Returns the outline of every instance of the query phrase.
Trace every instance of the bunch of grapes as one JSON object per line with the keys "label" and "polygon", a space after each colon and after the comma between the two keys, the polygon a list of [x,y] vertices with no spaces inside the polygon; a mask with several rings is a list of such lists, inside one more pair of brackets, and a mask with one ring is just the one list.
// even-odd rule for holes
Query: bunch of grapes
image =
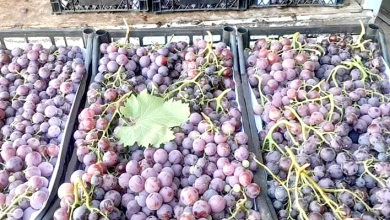
{"label": "bunch of grapes", "polygon": [[259,131],[265,162],[261,164],[269,173],[268,194],[280,219],[344,219],[348,218],[363,219],[390,219],[390,204],[386,193],[390,192],[387,184],[390,170],[388,147],[390,143],[389,122],[390,105],[389,92],[390,85],[378,44],[363,39],[364,31],[356,38],[346,35],[331,35],[324,39],[307,37],[298,33],[289,38],[282,38],[278,40],[258,39],[247,60],[248,79],[257,102],[253,103],[254,114],[260,115],[265,124],[264,130]]}
{"label": "bunch of grapes", "polygon": [[[192,219],[243,219],[260,220],[260,213],[255,210],[255,200],[261,189],[252,179],[257,167],[254,155],[248,151],[248,136],[241,130],[241,115],[235,95],[235,84],[232,78],[232,53],[224,43],[219,43],[213,48],[212,43],[197,39],[192,46],[184,42],[172,42],[165,45],[154,45],[147,47],[128,47],[114,43],[101,45],[100,50],[103,55],[99,62],[99,71],[89,89],[87,96],[89,106],[80,112],[78,130],[74,131],[75,145],[80,166],[72,175],[69,183],[63,183],[58,190],[61,206],[54,214],[53,218],[57,220],[70,219],[128,219],[132,220],[175,219],[183,220]],[[119,108],[131,93],[139,93],[146,89],[149,93],[168,99],[180,100],[189,104],[191,113],[187,122],[173,128],[175,139],[159,146],[123,146],[115,136],[118,128],[124,125]]]}
{"label": "bunch of grapes", "polygon": [[0,80],[0,123],[1,131],[0,136],[1,140],[0,167],[0,219],[30,219],[33,213],[42,208],[49,195],[48,187],[56,164],[64,129],[80,82],[83,77],[85,70],[82,51],[80,47],[57,47],[53,46],[48,49],[39,44],[27,44],[24,49],[16,47],[10,51],[4,48],[0,49],[0,65],[1,69]]}

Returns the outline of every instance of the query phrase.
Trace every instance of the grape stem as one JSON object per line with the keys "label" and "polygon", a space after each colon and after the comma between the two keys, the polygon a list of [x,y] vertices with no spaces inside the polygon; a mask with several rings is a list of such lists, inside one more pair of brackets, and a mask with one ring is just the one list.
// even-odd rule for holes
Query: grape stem
{"label": "grape stem", "polygon": [[245,203],[247,200],[247,198],[245,192],[241,190],[241,192],[244,198],[238,200],[235,205],[236,207],[235,211],[233,212],[232,213],[230,209],[231,215],[229,218],[226,219],[229,220],[236,219],[236,217],[241,210],[246,210],[245,207]]}
{"label": "grape stem", "polygon": [[[79,186],[82,191],[82,194],[84,194],[85,200],[85,202],[84,203],[86,207],[90,212],[97,213],[101,215],[106,219],[108,220],[109,219],[107,215],[98,209],[90,206],[90,199],[89,194],[80,177],[77,177],[74,183],[74,203],[75,205],[79,204],[79,196],[78,192],[79,188]],[[72,218],[72,214],[74,210],[74,206],[72,206],[72,209],[70,218]]]}
{"label": "grape stem", "polygon": [[324,192],[337,193],[347,193],[351,195],[356,199],[360,201],[365,207],[368,211],[371,211],[371,209],[369,205],[365,203],[363,199],[361,199],[361,196],[359,196],[355,193],[347,189],[343,188],[344,189],[324,189],[323,188]]}
{"label": "grape stem", "polygon": [[125,44],[129,44],[130,43],[129,39],[130,35],[130,28],[125,18],[123,18],[124,24],[125,22],[126,30]]}
{"label": "grape stem", "polygon": [[[306,168],[310,166],[310,164],[306,164],[301,167],[295,165],[298,164],[296,162],[296,161],[291,160],[296,168],[296,175],[294,191],[295,195],[295,200],[297,208],[298,208],[299,214],[303,219],[309,220],[309,219],[305,211],[300,204],[299,199],[299,195],[300,195],[298,191],[298,187],[299,179],[301,178],[301,174]],[[293,163],[295,162],[295,164]]]}
{"label": "grape stem", "polygon": [[[198,86],[200,89],[201,91],[201,86],[197,81],[198,77],[199,79],[202,74],[203,76],[202,72],[201,72],[197,74],[193,79],[181,81],[174,84],[172,86],[179,84],[182,84],[179,87],[171,91],[167,92],[164,96],[165,99],[169,99],[171,95],[175,93],[176,92],[180,92],[185,86],[190,84],[192,83]],[[202,93],[203,95],[203,92]]]}
{"label": "grape stem", "polygon": [[297,32],[293,34],[293,36],[291,44],[293,49],[298,49],[298,47],[300,51],[302,48],[302,44],[298,41],[300,34],[301,33]]}
{"label": "grape stem", "polygon": [[332,77],[332,80],[335,85],[335,87],[339,87],[337,82],[336,75],[337,71],[341,69],[344,69],[349,70],[353,67],[351,66],[349,66],[347,67],[343,65],[337,65],[336,67],[332,69],[331,73],[330,73],[328,78],[327,79],[327,83]]}
{"label": "grape stem", "polygon": [[123,85],[122,84],[121,73],[121,71],[123,67],[123,65],[121,65],[118,69],[116,73],[114,74],[117,75],[116,78],[112,84],[115,88],[116,86],[117,81],[119,81],[119,86]]}
{"label": "grape stem", "polygon": [[359,22],[361,26],[361,32],[356,41],[355,44],[359,44],[361,41],[366,32],[365,31],[365,27],[362,21],[363,20],[359,20]]}
{"label": "grape stem", "polygon": [[221,103],[222,103],[222,100],[227,93],[233,90],[230,88],[225,90],[213,100],[217,101],[216,102],[216,111],[217,113],[221,113],[225,111]]}
{"label": "grape stem", "polygon": [[254,77],[257,78],[258,82],[258,88],[260,95],[261,105],[264,106],[265,104],[265,100],[266,98],[267,102],[271,101],[265,96],[264,95],[261,88],[262,80],[263,80],[262,77],[256,74],[253,74]]}
{"label": "grape stem", "polygon": [[372,95],[371,96],[375,95],[379,96],[382,102],[388,102],[390,101],[390,97],[388,97],[380,93],[375,91],[376,90],[364,90],[368,93]]}
{"label": "grape stem", "polygon": [[210,116],[209,118],[206,114],[205,115],[202,111],[201,114],[206,121],[209,125],[206,130],[209,132],[213,132],[218,131],[218,129],[214,124],[210,118]]}
{"label": "grape stem", "polygon": [[268,140],[268,151],[272,151],[274,149],[273,146],[276,146],[281,153],[284,153],[283,149],[280,148],[280,147],[275,141],[272,136],[275,130],[281,125],[294,126],[294,125],[286,120],[281,120],[277,122],[270,128],[268,133],[265,138],[263,142],[263,143],[262,147],[263,151]]}
{"label": "grape stem", "polygon": [[342,64],[335,66],[337,67],[333,68],[327,80],[328,82],[332,77],[332,80],[337,88],[339,86],[337,82],[336,75],[338,70],[343,69],[349,70],[353,68],[354,67],[358,69],[362,74],[362,77],[360,81],[364,84],[367,78],[368,77],[372,78],[370,77],[374,76],[380,80],[382,81],[383,79],[381,76],[370,71],[366,68],[364,66],[361,60],[361,57],[357,56],[350,61],[344,61],[340,63]]}
{"label": "grape stem", "polygon": [[359,22],[361,26],[361,32],[357,39],[356,40],[352,45],[353,48],[360,48],[361,51],[366,51],[365,47],[364,46],[365,43],[370,42],[370,40],[367,40],[362,42],[362,40],[364,36],[366,33],[365,27],[362,21],[363,20],[359,20]]}
{"label": "grape stem", "polygon": [[[108,108],[112,106],[112,105],[116,105],[115,107],[115,111],[112,115],[110,119],[107,124],[106,128],[102,131],[102,136],[101,134],[100,141],[103,137],[107,137],[108,131],[111,125],[115,119],[117,114],[121,112],[120,111],[119,109],[122,102],[123,101],[130,95],[132,94],[131,92],[122,96],[121,98],[114,102],[109,104],[101,114],[102,115],[104,115]],[[96,148],[97,150],[98,161],[101,162],[102,160],[102,155],[99,149]],[[98,142],[97,140],[96,143]]]}
{"label": "grape stem", "polygon": [[102,137],[106,135],[107,135],[109,128],[111,124],[114,120],[116,115],[119,113],[120,113],[120,106],[122,102],[123,101],[131,95],[133,93],[129,92],[131,93],[128,93],[124,95],[119,99],[115,102],[113,103],[111,103],[116,105],[116,109],[107,125],[105,129],[103,130]]}
{"label": "grape stem", "polygon": [[[319,55],[327,53],[325,51],[325,50],[322,46],[315,44],[305,44],[310,47],[314,47],[318,48],[321,52],[319,52]],[[304,49],[307,50],[307,48]],[[316,49],[315,51],[317,51]]]}
{"label": "grape stem", "polygon": [[[291,211],[292,204],[291,193],[290,195],[290,190],[286,184],[287,183],[288,185],[288,178],[286,182],[283,181],[270,170],[267,166],[262,163],[255,157],[253,157],[253,159],[256,163],[267,171],[272,177],[274,179],[284,188],[287,194],[288,200],[288,210]],[[292,164],[290,167],[290,171],[292,168]]]}
{"label": "grape stem", "polygon": [[331,107],[329,111],[328,117],[328,121],[331,121],[334,111],[334,109],[336,106],[334,100],[334,95],[332,94],[328,94],[330,95],[319,97],[320,98],[311,99],[307,99],[303,101],[298,102],[292,105],[293,106],[297,106],[297,105],[309,102],[313,102],[320,101],[328,99],[331,106]]}
{"label": "grape stem", "polygon": [[386,188],[386,184],[381,180],[374,175],[369,169],[369,163],[373,162],[371,161],[373,160],[367,160],[365,161],[364,161],[363,165],[366,173],[374,179],[384,188]]}
{"label": "grape stem", "polygon": [[285,106],[285,108],[289,110],[294,114],[296,118],[299,122],[301,124],[302,130],[302,136],[304,140],[307,140],[306,133],[305,129],[310,130],[311,130],[319,136],[325,143],[329,144],[329,143],[324,136],[325,135],[313,127],[308,125],[302,120],[294,109],[289,106]]}
{"label": "grape stem", "polygon": [[207,46],[206,47],[202,52],[208,51],[208,53],[206,57],[207,63],[210,63],[210,56],[213,55],[213,61],[216,65],[218,69],[220,67],[220,63],[219,65],[217,58],[218,57],[213,50],[213,36],[211,32],[209,31],[207,31],[207,32],[209,39],[207,42]]}
{"label": "grape stem", "polygon": [[29,198],[31,197],[26,195],[29,193],[30,193],[30,187],[27,187],[24,193],[16,196],[13,198],[11,202],[8,206],[8,207],[1,211],[0,215],[0,219],[2,219],[7,216],[7,215],[13,208],[13,207],[17,205],[21,199],[25,198]]}
{"label": "grape stem", "polygon": [[285,148],[292,162],[292,166],[297,167],[295,168],[299,171],[300,169],[299,176],[301,176],[307,179],[312,186],[319,192],[321,196],[328,205],[332,210],[335,215],[336,215],[337,219],[343,219],[342,216],[339,215],[336,207],[334,207],[335,205],[337,206],[326,194],[320,186],[308,175],[304,169],[301,169],[301,167],[298,163],[296,159],[296,157],[292,150],[288,147]]}

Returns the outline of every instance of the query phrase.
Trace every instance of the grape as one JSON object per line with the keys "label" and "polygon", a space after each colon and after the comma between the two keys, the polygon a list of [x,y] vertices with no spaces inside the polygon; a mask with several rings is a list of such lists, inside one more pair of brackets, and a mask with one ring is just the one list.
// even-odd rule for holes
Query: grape
{"label": "grape", "polygon": [[129,186],[132,191],[137,192],[141,192],[144,188],[145,181],[143,177],[138,175],[134,175],[136,176],[131,177],[129,181]]}
{"label": "grape", "polygon": [[[66,209],[64,208],[59,208],[61,209],[57,209],[54,214],[53,218],[56,220],[65,220],[69,218],[69,216]],[[24,215],[25,217],[25,214]]]}
{"label": "grape", "polygon": [[41,176],[41,169],[37,167],[33,166],[29,167],[25,170],[25,176],[28,181],[31,177],[36,176]]}
{"label": "grape", "polygon": [[150,177],[146,180],[145,185],[145,190],[149,193],[158,192],[160,190],[161,186],[160,180],[156,177]]}
{"label": "grape", "polygon": [[54,117],[57,113],[57,108],[54,106],[47,106],[45,109],[45,113],[46,117],[50,117],[48,118]]}
{"label": "grape", "polygon": [[248,149],[242,146],[240,146],[234,153],[234,157],[239,161],[243,161],[248,159],[249,155],[249,153]]}
{"label": "grape", "polygon": [[192,211],[195,217],[198,218],[206,218],[210,215],[211,211],[210,205],[205,201],[204,200],[200,200],[196,202],[195,202],[193,206]]}
{"label": "grape", "polygon": [[240,184],[244,186],[248,186],[251,182],[252,177],[251,176],[247,171],[242,172],[239,176],[239,180]]}
{"label": "grape", "polygon": [[132,214],[136,214],[137,213],[141,210],[141,206],[139,206],[139,204],[134,200],[130,201],[129,201],[126,207],[127,208],[127,212]]}
{"label": "grape", "polygon": [[168,187],[162,187],[159,193],[162,196],[163,200],[164,203],[168,203],[172,201],[174,197],[174,192],[172,188]]}
{"label": "grape", "polygon": [[47,194],[41,191],[39,191],[35,192],[32,196],[32,197],[30,201],[30,206],[35,209],[39,210],[43,205],[47,198]]}
{"label": "grape", "polygon": [[147,196],[146,201],[146,206],[151,210],[157,210],[162,206],[163,200],[162,196],[158,193],[151,193]]}
{"label": "grape", "polygon": [[226,143],[219,143],[217,146],[217,154],[222,157],[225,157],[229,155],[231,151],[230,148],[230,146]]}
{"label": "grape", "polygon": [[182,162],[184,158],[183,157],[182,153],[178,150],[172,150],[169,154],[169,162],[173,163],[174,164],[178,164]]}
{"label": "grape", "polygon": [[173,181],[173,175],[170,173],[162,171],[162,172],[158,174],[158,179],[161,185],[161,186],[165,186],[166,187],[171,186],[171,185]]}
{"label": "grape", "polygon": [[139,212],[131,216],[130,220],[146,220],[147,216],[147,215],[142,212]]}
{"label": "grape", "polygon": [[197,190],[193,187],[187,187],[182,190],[180,195],[180,199],[184,204],[188,205],[192,205],[199,199],[199,195]]}
{"label": "grape", "polygon": [[208,203],[210,207],[212,212],[215,213],[221,212],[221,211],[225,209],[226,205],[226,202],[222,196],[218,195],[214,195],[209,199]]}
{"label": "grape", "polygon": [[168,219],[172,216],[173,212],[173,210],[171,206],[166,204],[163,204],[157,211],[157,216],[161,219]]}
{"label": "grape", "polygon": [[[23,162],[21,158],[16,156],[13,156],[15,157],[11,157],[7,162],[6,160],[5,169],[8,171],[12,172],[16,172],[22,170],[23,166]],[[31,165],[37,165],[40,163],[31,163]],[[29,154],[31,154],[30,152]]]}
{"label": "grape", "polygon": [[323,148],[320,153],[321,158],[326,161],[333,161],[335,159],[336,155],[336,154],[333,149],[329,148]]}
{"label": "grape", "polygon": [[150,177],[157,177],[158,174],[157,173],[154,169],[150,168],[146,168],[143,172],[142,170],[141,176],[146,179]]}
{"label": "grape", "polygon": [[165,150],[161,149],[157,149],[159,150],[156,150],[153,156],[154,161],[157,163],[164,164],[168,159],[168,154]]}
{"label": "grape", "polygon": [[73,189],[73,184],[69,183],[64,183],[62,184],[61,184],[58,190],[58,197],[61,199],[67,195],[73,195],[74,187]]}
{"label": "grape", "polygon": [[115,152],[111,151],[108,151],[104,153],[103,158],[103,163],[107,166],[114,166],[117,162],[117,156]]}

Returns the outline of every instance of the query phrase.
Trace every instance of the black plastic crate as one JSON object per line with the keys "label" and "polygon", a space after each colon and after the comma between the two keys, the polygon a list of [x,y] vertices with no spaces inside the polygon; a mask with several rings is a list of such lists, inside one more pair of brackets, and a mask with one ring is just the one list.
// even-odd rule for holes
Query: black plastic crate
{"label": "black plastic crate", "polygon": [[44,29],[34,30],[4,30],[0,31],[0,45],[4,46],[8,49],[11,49],[15,47],[21,47],[28,43],[40,43],[46,48],[52,45],[61,46],[79,46],[84,49],[84,61],[86,72],[81,81],[77,91],[64,129],[62,132],[62,140],[59,146],[60,149],[55,167],[48,186],[49,194],[47,201],[41,209],[33,214],[34,219],[42,219],[47,210],[51,207],[53,198],[57,198],[57,191],[60,182],[60,178],[66,170],[64,166],[70,144],[73,129],[79,109],[87,84],[91,69],[93,36],[94,36],[94,29],[87,28],[83,30],[79,29],[42,30]]}
{"label": "black plastic crate", "polygon": [[294,6],[332,6],[339,7],[343,6],[345,0],[291,0],[291,2],[290,4]]}
{"label": "black plastic crate", "polygon": [[249,0],[249,4],[251,8],[255,8],[272,7],[281,7],[288,6],[291,0]]}
{"label": "black plastic crate", "polygon": [[[241,80],[242,92],[246,105],[246,111],[248,115],[248,120],[250,128],[251,136],[254,146],[259,146],[254,149],[250,149],[257,155],[261,155],[261,147],[262,145],[258,134],[262,129],[258,129],[252,105],[251,88],[248,81],[246,65],[246,61],[249,55],[247,48],[250,48],[250,45],[254,44],[257,39],[267,37],[277,39],[282,36],[290,36],[297,32],[307,35],[309,37],[317,37],[326,34],[349,34],[357,36],[361,31],[361,26],[355,25],[351,26],[347,25],[337,25],[339,26],[311,27],[271,27],[262,29],[260,28],[243,28],[241,27],[237,29],[237,41],[238,47],[240,72]],[[379,44],[383,59],[389,66],[389,55],[384,32],[377,25],[365,25],[366,31],[365,39],[370,39],[374,42],[378,42]],[[272,203],[267,203],[271,205],[270,209],[273,209]],[[261,126],[264,126],[264,122],[261,122]],[[262,157],[258,158],[262,163]],[[275,215],[274,220],[278,219]],[[268,195],[266,195],[268,200]]]}
{"label": "black plastic crate", "polygon": [[68,0],[70,1],[64,0],[50,0],[53,12],[58,14],[65,13],[72,13],[95,12],[118,12],[123,11],[121,12],[130,11],[148,11],[149,9],[148,4],[148,0]]}
{"label": "black plastic crate", "polygon": [[[243,131],[247,133],[249,138],[248,145],[251,152],[254,152],[255,146],[251,136],[248,115],[246,105],[242,91],[241,78],[239,72],[239,60],[235,29],[231,27],[211,27],[207,28],[188,28],[144,29],[140,30],[138,29],[132,30],[129,36],[130,44],[135,42],[141,46],[146,46],[154,43],[165,44],[170,41],[185,41],[191,45],[195,39],[200,38],[205,39],[209,30],[212,34],[214,43],[222,41],[228,45],[232,51],[234,64],[233,67],[233,78],[236,84],[237,101],[241,110]],[[93,45],[92,56],[92,73],[89,84],[93,82],[94,76],[98,73],[99,59],[101,58],[100,47],[101,43],[108,43],[124,39],[126,35],[126,30],[97,30]],[[254,180],[262,189],[258,198],[256,199],[254,207],[261,213],[262,219],[267,220],[276,220],[276,214],[267,195],[267,185],[265,177],[265,171],[259,167],[259,171],[255,173]],[[81,164],[78,160],[75,147],[73,147],[74,140],[72,136],[72,141],[68,150],[65,164],[67,164],[67,170],[61,178],[61,183],[65,182],[69,182],[71,176],[74,171],[81,167]],[[56,198],[52,203],[50,208],[45,214],[42,219],[47,220],[51,220],[54,213],[60,204],[60,199]],[[84,96],[84,101],[80,109],[89,106]],[[77,129],[78,124],[76,120],[74,128],[70,135]],[[262,155],[257,155],[258,159]]]}
{"label": "black plastic crate", "polygon": [[243,10],[247,9],[247,0],[200,0],[202,1],[194,0],[153,0],[152,5],[152,11],[155,13],[169,13],[173,12],[194,11],[207,11],[228,10]]}
{"label": "black plastic crate", "polygon": [[249,4],[251,8],[275,7],[296,6],[332,6],[339,7],[343,6],[345,0],[249,0]]}

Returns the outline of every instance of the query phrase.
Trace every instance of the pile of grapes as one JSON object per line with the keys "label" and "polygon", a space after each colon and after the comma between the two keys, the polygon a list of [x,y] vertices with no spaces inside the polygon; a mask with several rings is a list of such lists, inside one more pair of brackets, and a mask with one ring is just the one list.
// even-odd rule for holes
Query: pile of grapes
{"label": "pile of grapes", "polygon": [[[254,202],[260,191],[260,187],[252,181],[254,173],[258,168],[254,155],[248,151],[248,137],[241,129],[241,116],[236,99],[235,84],[232,78],[233,57],[231,52],[224,43],[217,43],[214,48],[211,42],[196,40],[192,46],[184,42],[172,42],[165,45],[153,45],[146,47],[134,47],[117,43],[101,44],[100,50],[103,55],[99,62],[99,72],[94,78],[87,93],[88,108],[83,109],[78,118],[79,122],[78,129],[74,132],[75,146],[80,164],[79,170],[74,171],[68,183],[63,183],[58,190],[61,206],[54,214],[53,218],[57,220],[70,219],[128,219],[132,220],[175,219],[183,220],[200,219],[241,219],[260,220],[260,213],[256,211]],[[118,130],[128,124],[137,123],[131,120],[126,121],[122,111],[124,103],[131,101],[130,97],[140,96],[145,92],[164,99],[169,103],[175,100],[185,103],[189,110],[189,117],[179,126],[172,127],[173,136],[171,140],[159,145],[142,147],[139,143],[127,147],[117,138]],[[156,139],[153,135],[145,139]],[[170,109],[173,113],[179,109]]]}
{"label": "pile of grapes", "polygon": [[330,220],[335,219],[360,219],[369,220],[390,218],[390,159],[389,155],[390,137],[390,90],[389,77],[385,74],[386,68],[382,59],[378,44],[364,39],[364,26],[361,35],[355,37],[347,35],[331,35],[325,38],[309,38],[298,33],[294,34],[292,38],[281,38],[277,40],[263,39],[257,40],[247,59],[247,70],[249,83],[256,100],[253,104],[255,114],[260,115],[265,125],[263,130],[259,131],[265,162],[260,165],[268,171],[268,194],[280,219]]}
{"label": "pile of grapes", "polygon": [[1,130],[0,137],[1,141],[0,156],[0,219],[30,219],[30,216],[44,205],[49,195],[48,187],[50,182],[60,149],[59,147],[67,120],[75,95],[85,71],[82,50],[78,47],[51,47],[47,50],[40,44],[27,44],[25,49],[15,48],[10,51],[4,48],[0,48],[0,124]]}

